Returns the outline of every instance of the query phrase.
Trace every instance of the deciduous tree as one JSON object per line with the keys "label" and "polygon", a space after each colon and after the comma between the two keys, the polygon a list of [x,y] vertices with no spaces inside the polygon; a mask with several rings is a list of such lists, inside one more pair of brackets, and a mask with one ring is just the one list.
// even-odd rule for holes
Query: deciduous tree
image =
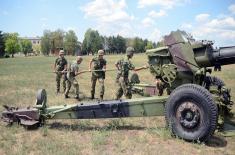
{"label": "deciduous tree", "polygon": [[20,41],[21,45],[21,50],[24,54],[26,56],[28,55],[26,54],[32,51],[32,44],[30,40],[26,39],[23,39]]}
{"label": "deciduous tree", "polygon": [[41,50],[44,56],[45,55],[49,55],[51,48],[51,31],[49,30],[44,30],[43,35],[41,38]]}
{"label": "deciduous tree", "polygon": [[72,55],[70,54],[75,55],[75,53],[78,49],[79,48],[78,39],[74,31],[73,30],[69,30],[65,35],[64,42],[64,50],[65,50],[67,54]]}
{"label": "deciduous tree", "polygon": [[85,34],[82,46],[82,50],[84,54],[92,53],[93,54],[97,53],[98,50],[104,47],[102,45],[102,40],[98,32],[98,31],[90,29],[88,29]]}
{"label": "deciduous tree", "polygon": [[17,52],[20,52],[21,51],[19,42],[18,33],[8,33],[6,36],[5,47],[5,51],[13,57],[15,56],[13,55]]}

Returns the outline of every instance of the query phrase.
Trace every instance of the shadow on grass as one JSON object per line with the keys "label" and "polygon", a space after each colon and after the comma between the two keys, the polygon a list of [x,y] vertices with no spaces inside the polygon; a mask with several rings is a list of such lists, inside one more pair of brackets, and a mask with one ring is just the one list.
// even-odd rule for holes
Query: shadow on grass
{"label": "shadow on grass", "polygon": [[210,147],[217,147],[215,148],[219,147],[223,147],[227,146],[227,142],[225,138],[221,136],[213,135],[205,144]]}
{"label": "shadow on grass", "polygon": [[100,127],[101,126],[97,126],[86,124],[72,124],[72,125],[65,123],[57,122],[55,122],[51,124],[48,124],[48,128],[50,129],[63,130],[82,131],[97,130],[102,130],[106,131],[113,130],[143,130],[147,128],[145,127],[144,127],[129,125],[117,126],[110,124]]}

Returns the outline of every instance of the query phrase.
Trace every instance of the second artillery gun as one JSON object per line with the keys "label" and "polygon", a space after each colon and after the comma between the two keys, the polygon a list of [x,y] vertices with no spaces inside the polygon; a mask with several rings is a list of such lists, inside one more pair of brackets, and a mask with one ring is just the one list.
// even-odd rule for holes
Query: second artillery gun
{"label": "second artillery gun", "polygon": [[162,41],[158,43],[158,48],[146,51],[148,60],[150,71],[156,79],[160,79],[162,83],[163,88],[167,90],[167,95],[155,96],[126,100],[118,100],[90,102],[82,102],[72,105],[53,106],[49,107],[46,103],[46,91],[43,89],[38,91],[37,97],[36,106],[32,108],[21,109],[5,106],[6,110],[2,112],[2,119],[7,122],[11,123],[16,122],[28,127],[44,125],[46,119],[86,119],[109,118],[132,117],[157,116],[165,116],[167,125],[173,134],[188,141],[205,141],[209,139],[216,129],[223,130],[225,123],[230,115],[233,103],[231,100],[230,90],[226,88],[224,82],[218,78],[209,75],[212,71],[211,67],[220,68],[221,65],[235,64],[235,47],[224,47],[217,49],[212,48],[213,43],[209,41],[197,41],[185,32],[180,30],[169,33]]}

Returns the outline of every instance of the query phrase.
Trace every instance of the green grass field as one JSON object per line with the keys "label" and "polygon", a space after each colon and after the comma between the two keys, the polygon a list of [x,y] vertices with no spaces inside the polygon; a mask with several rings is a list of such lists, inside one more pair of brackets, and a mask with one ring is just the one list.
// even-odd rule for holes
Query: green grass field
{"label": "green grass field", "polygon": [[[51,120],[43,127],[36,130],[26,130],[21,126],[15,125],[11,127],[6,127],[1,121],[0,126],[0,155],[9,154],[57,154],[61,155],[84,154],[168,154],[177,154],[181,155],[194,154],[235,154],[235,137],[225,138],[217,134],[212,138],[208,144],[198,144],[186,142],[177,138],[171,137],[169,132],[164,128],[165,124],[164,117],[151,117],[147,118],[135,118],[88,120]],[[77,101],[73,98],[65,100],[63,94],[56,95],[55,91],[56,87],[55,80],[55,75],[51,72],[55,57],[17,57],[19,58],[0,59],[0,111],[3,111],[3,104],[20,107],[33,106],[36,98],[36,93],[38,89],[45,88],[47,92],[49,105],[59,105],[76,103]],[[234,69],[235,65],[231,65],[222,68],[222,72],[216,73],[216,75],[223,79],[233,91],[231,96],[235,97],[235,74]],[[105,81],[106,89],[104,99],[113,99],[115,92],[115,72],[107,72]],[[80,85],[81,96],[85,98],[90,96],[90,73],[85,73],[77,78]],[[153,83],[153,76],[146,70],[139,72],[141,81],[147,83]],[[147,61],[145,55],[135,55],[133,61],[136,66],[143,66]],[[123,56],[105,56],[108,63],[107,69],[113,68],[116,61]],[[88,63],[91,57],[85,56],[80,69],[88,69]],[[68,57],[68,61],[73,61],[76,57]],[[74,96],[73,91],[70,96]],[[96,97],[98,97],[98,86],[97,93]],[[235,111],[235,106],[232,110]]]}

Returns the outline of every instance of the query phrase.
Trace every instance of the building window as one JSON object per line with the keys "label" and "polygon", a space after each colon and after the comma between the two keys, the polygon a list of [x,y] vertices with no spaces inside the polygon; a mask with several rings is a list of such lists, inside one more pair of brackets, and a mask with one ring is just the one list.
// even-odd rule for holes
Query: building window
{"label": "building window", "polygon": [[34,39],[33,44],[36,44],[36,41]]}

